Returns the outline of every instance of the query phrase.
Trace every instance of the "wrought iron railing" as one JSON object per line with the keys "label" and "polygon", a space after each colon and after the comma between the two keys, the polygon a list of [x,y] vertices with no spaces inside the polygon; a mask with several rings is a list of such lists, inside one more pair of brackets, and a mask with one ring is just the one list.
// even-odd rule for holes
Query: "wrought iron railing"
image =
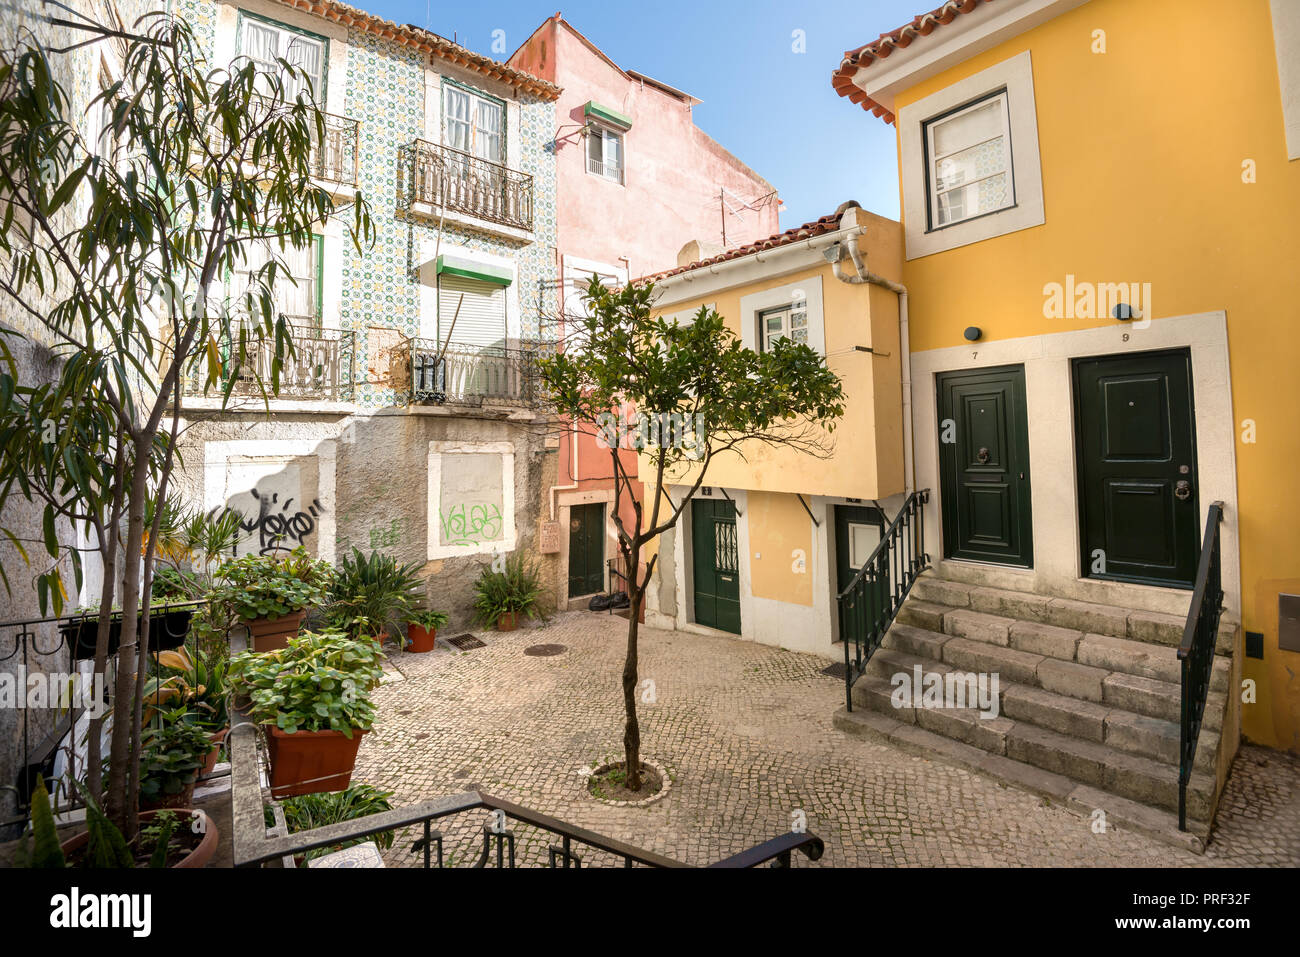
{"label": "wrought iron railing", "polygon": [[[111,705],[117,645],[120,636],[121,612],[114,613],[109,629],[107,673],[97,675],[92,671],[99,612],[89,611],[70,615],[21,619],[0,623],[0,682],[10,687],[16,695],[26,695],[34,682],[49,690],[58,687],[57,696],[43,695],[36,701],[14,701],[0,722],[0,843],[14,836],[25,826],[30,809],[30,798],[39,777],[46,777],[56,810],[61,813],[82,806],[67,778],[85,772],[77,765],[77,743],[71,738],[80,726],[84,735],[85,720]],[[204,602],[156,602],[151,602],[149,647],[155,662],[160,651],[180,646],[188,633],[191,614]],[[56,775],[56,762],[63,763],[63,775]]]}
{"label": "wrought iron railing", "polygon": [[[321,112],[324,122],[324,136],[318,141],[313,143],[310,159],[311,175],[322,182],[345,186],[356,187],[359,179],[359,120],[327,113]],[[224,133],[214,126],[209,143],[211,149],[220,150],[225,142]],[[270,158],[256,162],[257,169],[265,169]]]}
{"label": "wrought iron railing", "polygon": [[1220,531],[1223,515],[1223,503],[1217,500],[1209,507],[1191,602],[1182,639],[1177,652],[1181,667],[1181,703],[1179,769],[1179,828],[1186,831],[1186,792],[1190,780],[1211,679],[1217,637],[1223,602]]}
{"label": "wrought iron railing", "polygon": [[412,401],[481,406],[487,404],[537,407],[544,403],[545,396],[537,361],[547,352],[541,347],[510,348],[500,347],[481,347],[454,342],[444,346],[436,341],[416,338],[408,341],[407,360],[409,367]]}
{"label": "wrought iron railing", "polygon": [[294,328],[291,338],[294,354],[282,356],[278,392],[272,393],[272,370],[276,355],[276,345],[272,339],[257,338],[244,342],[242,362],[237,337],[228,338],[219,348],[221,365],[215,385],[207,389],[209,358],[206,352],[195,356],[188,369],[184,385],[185,395],[220,395],[232,376],[235,381],[230,393],[240,396],[270,397],[337,401],[351,398],[356,382],[356,335],[354,331],[314,327],[311,319],[304,317],[286,317]]}
{"label": "wrought iron railing", "polygon": [[417,139],[413,145],[412,200],[527,231],[533,228],[534,189],[532,176],[453,148]]}
{"label": "wrought iron railing", "polygon": [[864,562],[851,582],[837,596],[841,638],[844,648],[847,710],[852,710],[852,686],[865,671],[869,659],[879,647],[919,574],[931,564],[924,548],[924,507],[930,495],[927,489],[910,493],[870,557]]}

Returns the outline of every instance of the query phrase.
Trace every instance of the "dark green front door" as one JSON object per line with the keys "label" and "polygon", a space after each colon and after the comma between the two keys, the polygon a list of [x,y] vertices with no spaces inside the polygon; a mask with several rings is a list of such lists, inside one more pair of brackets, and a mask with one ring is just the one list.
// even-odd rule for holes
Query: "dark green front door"
{"label": "dark green front door", "polygon": [[1084,576],[1191,588],[1198,555],[1198,502],[1193,400],[1189,351],[1179,350],[1083,359],[1074,361],[1074,389],[1082,562]]}
{"label": "dark green front door", "polygon": [[604,591],[604,503],[595,503],[570,507],[569,566],[569,597],[573,598]]}
{"label": "dark green front door", "polygon": [[1030,495],[1030,469],[1023,365],[945,373],[938,376],[939,445],[944,553],[947,558],[1029,567],[1033,564]]}
{"label": "dark green front door", "polygon": [[[873,554],[881,539],[884,528],[884,517],[878,508],[864,506],[835,506],[836,592],[841,593],[851,584],[863,565]],[[876,584],[874,595],[867,598],[868,606],[861,614],[839,602],[840,624],[840,640],[847,640],[850,622],[846,619],[851,615],[857,620],[870,620],[880,613],[889,594],[890,584],[888,578],[891,565],[885,564]]]}
{"label": "dark green front door", "polygon": [[728,500],[696,499],[691,502],[693,546],[694,607],[696,623],[738,634],[741,630],[739,594],[739,569],[738,546],[734,504]]}

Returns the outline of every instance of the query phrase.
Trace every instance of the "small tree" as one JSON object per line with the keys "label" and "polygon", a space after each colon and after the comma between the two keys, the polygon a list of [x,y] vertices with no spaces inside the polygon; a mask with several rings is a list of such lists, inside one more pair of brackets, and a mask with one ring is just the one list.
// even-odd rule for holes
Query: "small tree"
{"label": "small tree", "polygon": [[[43,509],[43,539],[30,544],[2,530],[25,560],[33,543],[50,557],[34,574],[41,605],[59,614],[68,591],[59,564],[69,556],[80,588],[80,556],[56,534],[59,519],[84,528],[104,566],[95,669],[104,672],[115,588],[125,608],[117,657],[106,813],[129,839],[136,834],[139,762],[151,585],[164,509],[173,464],[185,384],[194,381],[229,396],[238,377],[257,379],[265,395],[277,393],[282,364],[294,354],[289,325],[275,310],[273,286],[289,273],[285,253],[310,247],[315,232],[338,212],[331,191],[314,181],[315,157],[325,140],[325,123],[304,72],[283,59],[270,71],[247,59],[209,71],[186,21],[150,12],[129,33],[84,20],[76,25],[86,43],[120,42],[121,76],[86,105],[74,105],[58,82],[53,57],[30,33],[0,39],[0,294],[38,331],[35,337],[60,363],[52,381],[22,382],[6,338],[0,344],[0,511],[17,495]],[[355,246],[374,235],[368,206],[358,194],[348,229]],[[91,724],[87,775],[93,799],[101,798],[99,725]],[[233,299],[217,295],[227,278],[243,273],[250,281]],[[264,383],[251,354],[273,344],[269,375]],[[248,268],[254,245],[266,247],[266,261],[254,271]]]}
{"label": "small tree", "polygon": [[[594,276],[586,295],[588,316],[571,320],[564,352],[543,361],[541,375],[560,414],[598,434],[598,442],[609,450],[615,484],[613,519],[628,577],[629,628],[622,684],[626,721],[624,737],[626,786],[635,791],[641,787],[640,738],[635,695],[638,678],[638,619],[658,555],[641,568],[644,547],[675,526],[692,495],[700,488],[715,457],[763,446],[791,448],[811,456],[826,457],[832,450],[829,434],[844,411],[841,384],[814,349],[782,339],[764,353],[746,349],[713,309],[702,308],[686,326],[652,315],[655,287],[650,283],[609,290]],[[666,478],[688,482],[688,492],[675,504],[663,489]],[[633,477],[619,451],[628,447],[639,452],[641,472]],[[630,502],[634,518],[630,526],[622,515],[623,502]],[[636,482],[644,481],[649,502],[639,500]]]}

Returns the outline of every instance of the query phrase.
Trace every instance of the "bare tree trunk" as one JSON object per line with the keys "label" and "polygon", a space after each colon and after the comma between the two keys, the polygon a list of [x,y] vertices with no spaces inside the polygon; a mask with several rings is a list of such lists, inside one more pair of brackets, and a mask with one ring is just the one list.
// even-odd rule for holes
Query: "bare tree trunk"
{"label": "bare tree trunk", "polygon": [[626,787],[632,791],[639,791],[642,783],[640,761],[640,735],[636,704],[636,692],[638,681],[638,635],[639,613],[642,592],[638,572],[641,543],[638,536],[624,552],[627,563],[627,583],[629,594],[629,621],[627,651],[622,679],[626,719],[624,739],[625,757]]}
{"label": "bare tree trunk", "polygon": [[113,733],[111,738],[109,778],[106,813],[128,842],[135,837],[138,829],[138,795],[130,792],[127,785],[130,775],[129,762],[139,761],[139,740],[132,740],[134,703],[137,669],[143,665],[137,653],[140,571],[140,557],[143,540],[150,442],[136,435],[128,507],[127,537],[123,553],[124,571],[123,618],[115,684]]}
{"label": "bare tree trunk", "polygon": [[[119,442],[115,451],[114,472],[115,493],[106,524],[101,524],[98,529],[100,551],[103,561],[99,625],[97,632],[93,676],[107,676],[108,646],[112,609],[117,577],[118,533],[122,503],[121,489],[125,465],[125,446]],[[87,756],[87,787],[97,803],[103,804],[102,760],[102,735],[106,712],[90,720]]]}

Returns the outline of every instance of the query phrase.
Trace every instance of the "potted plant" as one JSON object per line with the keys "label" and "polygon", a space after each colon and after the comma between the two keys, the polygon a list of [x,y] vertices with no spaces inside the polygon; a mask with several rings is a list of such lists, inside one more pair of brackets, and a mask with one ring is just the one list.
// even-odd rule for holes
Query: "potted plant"
{"label": "potted plant", "polygon": [[[346,821],[358,819],[394,809],[391,802],[393,794],[366,784],[352,784],[342,791],[333,793],[311,794],[287,798],[281,805],[289,835]],[[395,832],[388,831],[342,841],[333,845],[304,852],[299,859],[304,862],[365,842],[373,842],[381,849],[388,849],[394,844]],[[268,828],[274,825],[274,813],[268,805],[265,809],[265,818]]]}
{"label": "potted plant", "polygon": [[145,686],[144,707],[144,720],[147,725],[155,711],[167,706],[182,705],[188,710],[190,719],[202,726],[209,736],[212,746],[200,771],[200,775],[212,773],[219,756],[220,748],[229,730],[228,696],[229,690],[227,681],[228,659],[217,652],[183,647],[179,649],[161,653],[158,657],[159,674],[151,677]]}
{"label": "potted plant", "polygon": [[191,802],[197,778],[213,748],[210,733],[201,723],[190,719],[190,713],[183,707],[163,715],[160,723],[146,727],[142,733],[140,777],[140,805],[143,811],[166,808],[187,808]]}
{"label": "potted plant", "polygon": [[484,568],[475,583],[474,620],[476,624],[496,627],[498,631],[512,631],[517,627],[519,616],[532,617],[540,612],[540,600],[544,592],[537,568],[519,552],[506,558],[502,570],[496,571],[490,566]]}
{"label": "potted plant", "polygon": [[267,727],[267,742],[270,759],[272,796],[276,798],[342,789],[348,787],[361,738],[373,725],[374,713],[371,692],[382,676],[382,652],[375,640],[357,640],[339,632],[304,632],[281,649],[265,654],[245,652],[231,658],[229,676],[232,690],[248,699],[247,712],[254,721]]}
{"label": "potted plant", "polygon": [[419,562],[400,565],[393,556],[375,551],[367,556],[355,547],[353,553],[339,562],[330,592],[331,603],[327,612],[327,620],[331,628],[343,631],[354,638],[372,637],[382,642],[392,629],[401,639],[401,630],[411,612],[422,600],[423,580],[418,576]]}
{"label": "potted plant", "polygon": [[437,629],[446,625],[449,619],[447,613],[431,610],[422,610],[412,614],[407,623],[407,651],[422,653],[433,651],[435,645]]}
{"label": "potted plant", "polygon": [[255,651],[261,652],[284,648],[289,639],[298,634],[306,610],[325,603],[334,573],[327,562],[314,560],[300,546],[286,556],[248,555],[225,563],[217,572],[220,583],[213,587],[212,598],[227,605],[248,629]]}
{"label": "potted plant", "polygon": [[141,826],[135,839],[128,842],[104,814],[87,790],[79,784],[86,806],[87,829],[60,843],[44,780],[39,777],[32,795],[31,829],[17,849],[16,863],[29,868],[124,868],[143,867],[203,868],[216,852],[219,836],[216,826],[205,812],[195,809],[145,811],[140,814]]}

